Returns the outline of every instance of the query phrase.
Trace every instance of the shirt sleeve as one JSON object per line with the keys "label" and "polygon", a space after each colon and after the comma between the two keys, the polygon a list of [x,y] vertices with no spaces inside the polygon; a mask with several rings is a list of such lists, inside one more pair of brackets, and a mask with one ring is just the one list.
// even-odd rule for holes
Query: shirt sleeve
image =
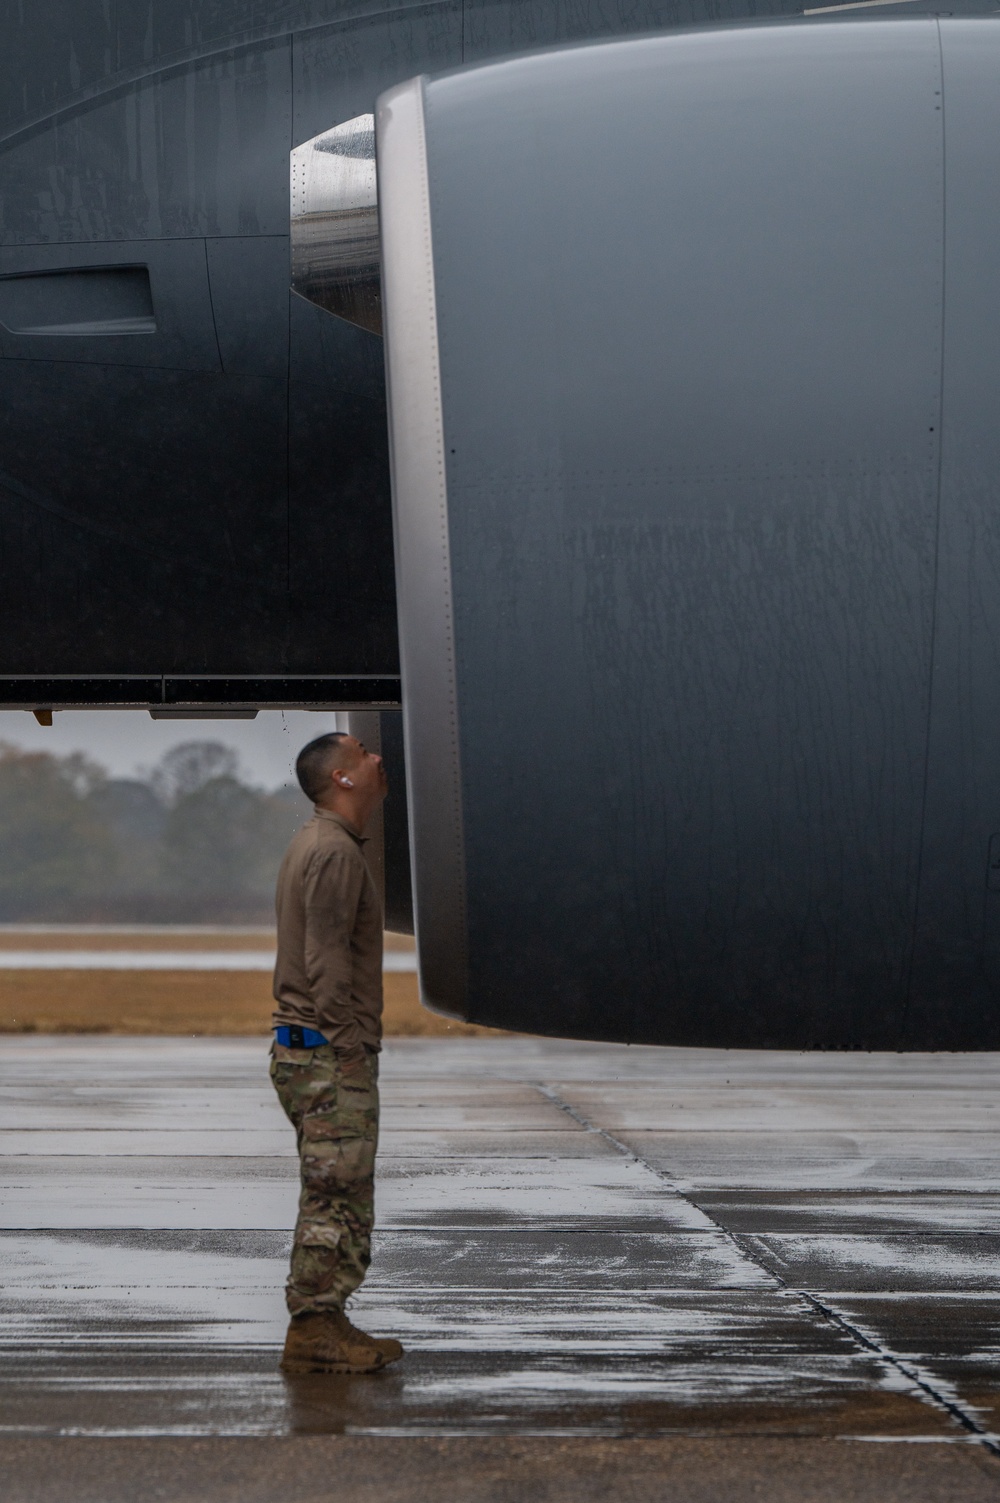
{"label": "shirt sleeve", "polygon": [[312,860],[305,874],[304,887],[305,911],[305,967],[319,1029],[340,1049],[349,1050],[361,1047],[363,1042],[357,1019],[353,990],[353,959],[351,940],[365,875],[361,862],[339,849]]}

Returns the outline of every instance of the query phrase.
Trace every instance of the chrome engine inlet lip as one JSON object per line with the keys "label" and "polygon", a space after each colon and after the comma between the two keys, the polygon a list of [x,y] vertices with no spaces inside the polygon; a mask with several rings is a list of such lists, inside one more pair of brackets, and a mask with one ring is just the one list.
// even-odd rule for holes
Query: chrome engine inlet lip
{"label": "chrome engine inlet lip", "polygon": [[375,334],[382,334],[377,178],[375,156],[374,116],[369,113],[344,122],[302,144],[290,153],[291,219],[291,287],[297,294],[332,313]]}

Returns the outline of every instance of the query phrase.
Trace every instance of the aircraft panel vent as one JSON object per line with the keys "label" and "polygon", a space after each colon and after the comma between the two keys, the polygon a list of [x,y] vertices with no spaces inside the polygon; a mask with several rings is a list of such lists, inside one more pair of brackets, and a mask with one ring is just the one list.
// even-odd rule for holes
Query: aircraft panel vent
{"label": "aircraft panel vent", "polygon": [[131,266],[76,268],[38,273],[18,274],[0,278],[0,322],[11,334],[69,337],[91,337],[153,334],[157,331],[147,267]]}

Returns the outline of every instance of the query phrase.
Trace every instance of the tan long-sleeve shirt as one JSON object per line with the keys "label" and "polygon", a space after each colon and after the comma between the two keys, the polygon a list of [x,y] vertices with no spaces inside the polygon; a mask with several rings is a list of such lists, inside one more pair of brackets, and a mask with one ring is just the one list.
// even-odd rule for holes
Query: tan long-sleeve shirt
{"label": "tan long-sleeve shirt", "polygon": [[378,1050],[381,1038],[383,918],[377,893],[363,854],[363,841],[339,815],[317,807],[312,818],[294,835],[281,865],[277,885],[277,958],[274,975],[275,1026],[297,1024],[320,1031],[336,1049],[353,1050],[362,1045]]}

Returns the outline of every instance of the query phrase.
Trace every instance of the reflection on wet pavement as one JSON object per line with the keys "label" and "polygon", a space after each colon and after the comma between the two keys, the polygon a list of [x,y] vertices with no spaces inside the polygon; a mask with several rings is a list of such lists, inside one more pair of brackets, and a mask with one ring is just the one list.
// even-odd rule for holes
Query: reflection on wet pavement
{"label": "reflection on wet pavement", "polygon": [[1000,1423],[1000,1174],[997,1057],[813,1056],[642,1049],[523,1039],[390,1040],[383,1063],[384,1121],[373,1270],[352,1311],[358,1323],[405,1340],[406,1362],[373,1379],[282,1379],[275,1366],[286,1320],[281,1293],[297,1190],[291,1136],[270,1093],[262,1040],[9,1039],[0,1095],[2,1431],[33,1436],[548,1436],[795,1435],[940,1440],[989,1450]]}

